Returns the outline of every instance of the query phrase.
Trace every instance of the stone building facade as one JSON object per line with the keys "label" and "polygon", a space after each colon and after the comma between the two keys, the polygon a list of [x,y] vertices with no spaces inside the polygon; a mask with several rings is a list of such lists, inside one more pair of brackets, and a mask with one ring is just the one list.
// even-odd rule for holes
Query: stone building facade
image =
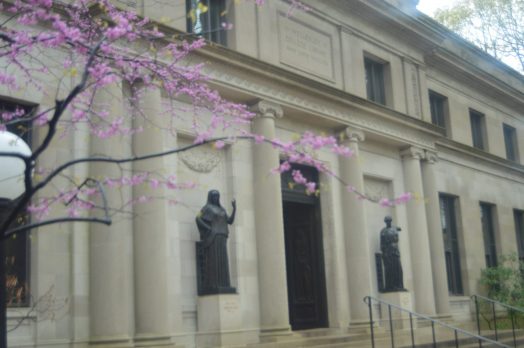
{"label": "stone building facade", "polygon": [[[194,54],[194,62],[206,62],[212,86],[234,101],[248,103],[257,114],[250,127],[264,136],[291,140],[296,133],[307,130],[340,136],[359,155],[348,159],[325,152],[318,156],[341,178],[372,197],[393,197],[409,190],[416,197],[406,205],[386,208],[359,200],[333,177],[317,172],[321,195],[313,198],[287,188],[285,178],[267,174],[279,164],[279,152],[269,146],[240,142],[220,150],[202,147],[176,157],[158,158],[146,166],[176,172],[179,179],[195,179],[198,188],[182,192],[177,206],[160,201],[136,209],[136,217],[116,221],[111,228],[94,225],[73,224],[42,228],[29,238],[31,290],[36,298],[51,289],[56,299],[65,303],[51,319],[35,312],[8,336],[11,347],[62,347],[219,346],[242,345],[291,337],[296,330],[322,328],[343,332],[369,321],[363,296],[379,296],[375,263],[384,216],[389,214],[401,228],[400,248],[408,299],[403,305],[426,315],[452,315],[457,319],[469,318],[469,296],[478,292],[480,271],[504,254],[517,253],[524,258],[524,77],[478,50],[416,10],[414,1],[354,0],[304,1],[312,10],[288,13],[289,2],[270,0],[259,8],[251,1],[226,3],[228,20],[236,26],[218,39],[222,44],[211,44]],[[222,192],[222,203],[229,212],[231,199],[236,198],[239,208],[229,241],[230,273],[237,295],[197,296],[195,244],[199,237],[194,219],[212,188]],[[175,137],[163,138],[150,134],[150,139],[138,144],[115,141],[106,145],[82,139],[65,138],[47,154],[46,161],[98,152],[131,153],[133,147],[142,151],[170,148],[192,143],[193,135],[189,124],[181,124]],[[186,12],[191,5],[182,0],[163,1],[137,0],[120,3],[160,22],[167,31],[188,31]],[[45,107],[51,103],[37,91],[0,91],[4,97]],[[163,94],[150,92],[142,97],[143,108],[152,118],[161,112]],[[107,101],[115,112],[123,111],[119,96],[126,92],[117,88],[107,92]],[[26,308],[11,308],[8,314],[11,325],[28,313]],[[82,173],[100,174],[101,168],[94,165],[74,169]],[[129,189],[120,193],[129,198],[143,193]],[[128,167],[137,171],[144,169],[140,163]],[[210,16],[221,7],[210,6]]]}

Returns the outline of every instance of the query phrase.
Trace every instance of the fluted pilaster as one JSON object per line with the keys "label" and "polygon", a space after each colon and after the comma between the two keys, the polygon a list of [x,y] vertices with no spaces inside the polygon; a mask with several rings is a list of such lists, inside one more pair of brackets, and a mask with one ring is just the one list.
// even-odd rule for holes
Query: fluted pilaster
{"label": "fluted pilaster", "polygon": [[438,157],[436,152],[426,151],[425,156],[426,160],[422,164],[422,172],[424,191],[424,195],[427,201],[426,208],[428,227],[433,279],[435,294],[436,309],[438,314],[448,314],[450,309],[449,306],[449,296],[445,255],[442,228],[440,220],[440,208],[438,192],[436,185],[435,168]]}
{"label": "fluted pilaster", "polygon": [[415,298],[415,311],[428,315],[435,315],[435,307],[433,281],[431,274],[431,257],[429,244],[428,227],[426,215],[426,209],[423,198],[424,194],[421,167],[421,161],[425,155],[422,149],[414,147],[409,147],[402,152],[405,188],[417,198],[412,200],[407,203],[407,211],[409,234],[410,250],[413,275],[413,283]]}
{"label": "fluted pilaster", "polygon": [[[279,166],[279,151],[269,144],[264,143],[254,145],[253,153],[254,161],[254,174],[256,238],[258,258],[258,273],[260,304],[260,324],[262,334],[274,335],[289,334],[290,330],[289,321],[286,270],[285,247],[281,185],[281,180],[279,175],[270,174],[270,170]],[[275,119],[283,117],[283,110],[279,105],[265,101],[261,101],[251,108],[257,115],[254,119],[252,125],[253,133],[263,136],[267,139],[275,139]]]}
{"label": "fluted pilaster", "polygon": [[[368,317],[367,307],[362,300],[364,297],[371,294],[371,260],[369,252],[369,243],[367,233],[367,224],[364,203],[356,198],[358,197],[353,193],[345,189],[342,195],[343,219],[344,229],[346,232],[346,256],[348,277],[348,286],[350,302],[350,317],[353,324],[365,321]],[[361,130],[353,128],[346,128],[341,136],[345,139],[343,144],[347,146],[353,151],[353,156],[348,158],[344,157],[340,157],[341,178],[346,183],[354,187],[357,192],[364,192],[364,179],[363,175],[362,162],[359,156],[359,142],[364,141],[365,135]]]}
{"label": "fluted pilaster", "polygon": [[[135,338],[139,346],[152,345],[156,346],[169,344],[169,326],[168,271],[168,244],[166,223],[168,219],[167,204],[163,198],[167,195],[163,186],[153,190],[149,184],[133,186],[133,198],[146,197],[153,199],[146,204],[136,204],[133,208],[134,216],[133,220],[134,262],[135,275],[134,279],[135,299]],[[138,109],[134,117],[134,128],[140,128],[144,130],[133,137],[133,151],[135,155],[144,155],[158,152],[163,150],[163,138],[156,128],[162,125],[161,108],[161,93],[159,89],[136,89]],[[133,173],[153,173],[161,171],[165,168],[164,157],[160,157],[144,161],[133,162]]]}
{"label": "fluted pilaster", "polygon": [[[132,250],[132,220],[116,216],[111,227],[99,224],[91,224],[89,238],[89,252],[90,328],[91,343],[106,347],[131,345],[133,333],[133,322],[134,314],[132,294],[133,283]],[[114,83],[97,92],[94,102],[94,107],[108,112],[110,118],[122,117],[124,112],[122,84]],[[131,155],[131,144],[121,137],[115,136],[110,139],[91,141],[90,153],[116,157],[123,157]],[[131,166],[126,164],[120,166],[95,162],[90,164],[89,171],[91,177],[103,180],[107,177],[112,178],[120,178],[123,174],[122,169],[130,173]],[[110,208],[119,209],[132,199],[131,188],[126,187],[119,189],[107,189],[107,201]]]}

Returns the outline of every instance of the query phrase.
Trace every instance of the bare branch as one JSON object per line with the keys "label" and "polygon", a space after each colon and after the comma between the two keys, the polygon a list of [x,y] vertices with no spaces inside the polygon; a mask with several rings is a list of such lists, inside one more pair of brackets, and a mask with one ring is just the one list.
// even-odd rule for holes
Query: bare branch
{"label": "bare branch", "polygon": [[13,234],[29,230],[35,228],[53,224],[67,222],[79,222],[98,223],[103,224],[108,226],[112,224],[112,219],[89,217],[65,217],[59,218],[46,220],[33,223],[21,226],[8,230],[4,234],[4,238],[8,237]]}

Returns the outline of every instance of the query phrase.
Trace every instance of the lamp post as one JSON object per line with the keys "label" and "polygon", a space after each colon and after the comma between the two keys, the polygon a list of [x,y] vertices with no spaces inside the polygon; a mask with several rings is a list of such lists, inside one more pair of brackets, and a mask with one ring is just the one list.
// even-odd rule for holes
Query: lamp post
{"label": "lamp post", "polygon": [[[23,160],[17,157],[0,155],[0,227],[5,223],[5,219],[9,217],[14,201],[18,198],[25,192],[24,175],[26,166]],[[6,295],[6,276],[5,261],[6,257],[5,248],[5,232],[3,229],[0,233],[0,338],[0,348],[7,348],[7,317],[6,304],[7,300]],[[31,149],[21,138],[14,134],[6,131],[0,131],[0,153],[17,153],[24,156],[31,156]]]}

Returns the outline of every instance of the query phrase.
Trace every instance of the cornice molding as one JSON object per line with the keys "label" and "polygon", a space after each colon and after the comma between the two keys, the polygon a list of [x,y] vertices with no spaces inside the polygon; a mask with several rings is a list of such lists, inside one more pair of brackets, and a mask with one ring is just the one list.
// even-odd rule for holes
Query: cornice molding
{"label": "cornice molding", "polygon": [[[256,98],[268,100],[281,105],[304,111],[319,117],[335,121],[342,126],[352,125],[367,131],[388,137],[402,143],[418,145],[425,148],[434,148],[434,138],[443,135],[442,129],[424,121],[348,93],[278,67],[217,46],[215,53],[215,48],[199,52],[208,60],[213,59],[211,66],[206,67],[205,71],[216,85],[252,95]],[[348,112],[348,108],[354,109],[359,112]]]}
{"label": "cornice molding", "polygon": [[[402,142],[415,144],[427,148],[434,148],[433,139],[436,134],[431,132],[425,136],[420,134],[420,129],[409,128],[409,123],[400,123],[393,119],[388,117],[384,118],[383,114],[374,112],[375,105],[365,105],[368,101],[362,102],[358,104],[352,104],[345,101],[345,105],[338,107],[333,107],[333,101],[317,98],[308,97],[295,92],[288,92],[283,88],[274,88],[268,83],[261,82],[251,78],[249,79],[238,75],[234,76],[215,69],[209,72],[213,79],[237,88],[241,87],[244,92],[249,92],[258,97],[271,100],[277,103],[291,107],[298,108],[317,115],[331,120],[335,120],[342,125],[346,125],[350,124],[371,132],[389,137]],[[349,113],[344,108],[350,107],[359,109],[366,113],[376,114],[372,116],[357,115],[357,113]]]}
{"label": "cornice molding", "polygon": [[503,100],[507,103],[511,103],[513,108],[524,108],[524,79],[522,82],[522,91],[504,82],[475,65],[471,62],[467,61],[462,58],[455,55],[448,51],[441,49],[436,49],[426,56],[426,64],[438,70],[442,70],[452,76],[458,81],[462,82],[476,89],[489,90],[492,95],[495,93],[497,99]]}
{"label": "cornice molding", "polygon": [[[443,149],[451,151],[464,157],[479,165],[495,168],[500,172],[516,174],[524,179],[524,165],[516,163],[475,148],[452,140],[447,138],[441,138],[436,143],[436,147],[439,153],[443,152],[438,149]],[[442,159],[442,156],[438,157]]]}
{"label": "cornice molding", "polygon": [[[418,62],[421,66],[437,52],[443,52],[454,57],[454,64],[459,66],[468,74],[470,79],[485,80],[486,76],[491,80],[491,84],[511,94],[515,88],[496,76],[491,72],[496,71],[511,77],[515,82],[520,81],[523,85],[520,94],[524,92],[524,78],[515,70],[489,55],[428,16],[418,11],[412,11],[406,12],[383,0],[361,0],[359,1],[347,1],[338,6],[345,7],[351,11],[378,23],[387,23],[391,26],[390,30],[397,30],[409,39],[410,43],[427,52],[425,56],[425,62]],[[343,23],[341,24],[330,18],[336,25],[341,25],[342,31],[359,37],[367,41],[373,42],[407,59],[418,61],[404,52],[398,52],[396,48],[388,46],[387,43],[379,41],[355,28],[350,27]],[[456,45],[489,66],[486,68],[482,68],[468,60],[462,59],[458,56],[458,48],[454,49]],[[316,7],[311,3],[312,8]],[[478,77],[482,75],[482,79]]]}

